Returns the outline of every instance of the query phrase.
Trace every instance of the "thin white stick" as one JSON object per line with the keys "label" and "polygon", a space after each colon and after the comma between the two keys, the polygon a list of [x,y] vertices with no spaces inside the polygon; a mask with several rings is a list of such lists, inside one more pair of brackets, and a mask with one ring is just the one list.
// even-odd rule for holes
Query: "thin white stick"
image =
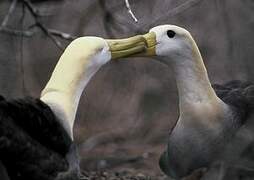
{"label": "thin white stick", "polygon": [[16,7],[17,1],[18,0],[13,0],[7,14],[2,22],[1,27],[5,27],[7,24],[9,20],[10,15],[12,14]]}
{"label": "thin white stick", "polygon": [[137,21],[138,23],[138,20],[134,14],[131,9],[130,4],[128,0],[125,0],[125,3],[129,13],[136,23]]}

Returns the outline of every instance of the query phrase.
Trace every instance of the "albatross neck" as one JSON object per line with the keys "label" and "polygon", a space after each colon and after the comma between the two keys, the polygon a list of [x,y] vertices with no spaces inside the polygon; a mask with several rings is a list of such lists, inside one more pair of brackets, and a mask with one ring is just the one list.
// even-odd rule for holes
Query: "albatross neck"
{"label": "albatross neck", "polygon": [[91,78],[99,69],[102,65],[109,61],[111,56],[107,48],[108,47],[105,43],[105,48],[98,51],[97,43],[98,44],[102,43],[100,39],[88,38],[83,39],[76,40],[70,44],[60,58],[52,74],[50,79],[41,94],[41,100],[50,106],[60,123],[64,128],[73,140],[73,127],[78,106],[81,95],[84,89]]}
{"label": "albatross neck", "polygon": [[217,103],[221,101],[217,96],[211,85],[202,57],[198,48],[196,44],[192,38],[191,40],[191,50],[182,56],[178,56],[177,60],[173,64],[173,68],[175,75],[177,86],[179,98],[179,103],[180,111],[182,112],[187,109],[189,109],[195,105],[205,104],[210,103]]}

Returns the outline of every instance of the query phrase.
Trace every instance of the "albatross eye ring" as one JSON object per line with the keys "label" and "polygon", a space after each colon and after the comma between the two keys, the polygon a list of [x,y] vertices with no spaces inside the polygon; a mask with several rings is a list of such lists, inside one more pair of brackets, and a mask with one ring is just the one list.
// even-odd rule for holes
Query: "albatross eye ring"
{"label": "albatross eye ring", "polygon": [[172,30],[168,30],[167,32],[167,36],[170,38],[172,38],[177,34]]}

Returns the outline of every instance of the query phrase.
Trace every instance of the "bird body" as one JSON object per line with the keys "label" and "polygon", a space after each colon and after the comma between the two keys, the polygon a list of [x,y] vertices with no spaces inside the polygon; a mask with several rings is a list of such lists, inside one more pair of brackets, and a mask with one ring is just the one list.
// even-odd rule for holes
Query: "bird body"
{"label": "bird body", "polygon": [[95,73],[106,63],[112,59],[134,55],[145,50],[145,39],[141,36],[132,37],[132,38],[113,40],[107,40],[97,37],[82,37],[75,40],[67,47],[58,62],[46,86],[42,91],[40,99],[33,98],[17,100],[6,100],[0,97],[0,128],[0,159],[6,167],[12,179],[35,179],[48,180],[57,178],[57,180],[66,179],[70,179],[70,173],[76,180],[79,172],[78,158],[76,155],[76,149],[73,140],[73,126],[77,109],[81,95],[85,87]]}
{"label": "bird body", "polygon": [[217,153],[222,147],[226,141],[226,138],[235,132],[234,126],[239,127],[240,123],[233,124],[229,122],[235,121],[234,118],[233,113],[228,105],[223,102],[216,94],[210,83],[206,69],[199,51],[197,45],[188,33],[185,34],[190,37],[188,40],[183,50],[184,52],[171,57],[172,61],[172,67],[174,72],[178,90],[179,100],[179,111],[180,113],[179,118],[174,128],[169,137],[168,148],[168,154],[167,159],[170,164],[169,173],[171,176],[176,177],[180,174],[187,174],[201,166],[201,167],[216,158]]}
{"label": "bird body", "polygon": [[252,104],[254,88],[253,84],[239,81],[231,81],[223,85],[214,85],[213,87],[218,97],[223,101],[224,105],[219,109],[214,109],[210,111],[202,107],[196,110],[199,111],[198,115],[194,112],[188,112],[184,118],[180,116],[173,130],[170,134],[168,142],[168,148],[163,154],[160,159],[160,166],[165,173],[176,178],[178,178],[189,174],[196,169],[203,167],[208,167],[213,162],[220,159],[220,157],[230,141],[249,116]]}
{"label": "bird body", "polygon": [[[163,25],[152,28],[148,34],[143,36],[147,38],[148,46],[146,55],[151,55],[151,50],[153,55],[159,56],[161,62],[172,67],[175,77],[178,91],[179,101],[179,117],[175,126],[169,136],[167,149],[162,155],[160,159],[160,168],[168,175],[178,179],[189,174],[194,170],[202,167],[206,167],[219,158],[219,157],[228,142],[243,124],[247,118],[250,110],[250,105],[253,98],[250,98],[254,91],[253,85],[249,84],[244,89],[249,89],[248,92],[241,87],[245,83],[239,83],[231,82],[235,85],[233,89],[226,86],[222,86],[216,85],[214,89],[211,84],[201,55],[197,45],[189,32],[182,28],[172,25]],[[156,40],[153,42],[148,38],[155,37]],[[235,90],[234,97],[232,95]]]}
{"label": "bird body", "polygon": [[73,177],[79,176],[79,161],[76,155],[77,151],[73,142],[73,134],[72,130],[76,112],[81,94],[90,79],[102,65],[111,59],[109,47],[104,39],[95,37],[83,37],[75,40],[68,46],[58,62],[50,79],[43,91],[40,99],[31,98],[16,100],[5,100],[3,97],[0,103],[0,115],[1,121],[0,126],[1,130],[0,137],[4,143],[0,147],[1,159],[6,167],[11,179],[24,179],[28,177],[31,179],[55,179],[59,172],[64,172],[74,173]]}
{"label": "bird body", "polygon": [[15,100],[6,100],[1,97],[0,106],[0,158],[8,172],[10,179],[20,180],[30,178],[28,179],[54,180],[58,172],[63,172],[69,170],[69,165],[64,156],[69,153],[72,141],[57,119],[50,107],[38,99],[31,98],[27,98]]}
{"label": "bird body", "polygon": [[[151,29],[149,33],[119,40],[107,40],[96,37],[83,37],[73,41],[65,50],[57,64],[48,83],[41,93],[40,100],[31,99],[28,104],[26,101],[6,101],[0,102],[0,125],[0,141],[6,142],[0,148],[0,153],[4,152],[7,158],[11,156],[10,152],[16,147],[21,148],[16,154],[26,151],[26,157],[31,151],[32,158],[15,158],[15,162],[24,161],[23,164],[18,164],[15,172],[31,179],[36,179],[36,172],[31,178],[31,173],[40,169],[41,162],[49,162],[46,167],[50,166],[51,159],[62,157],[59,161],[67,161],[67,165],[72,165],[76,157],[71,155],[73,151],[72,147],[73,141],[73,127],[79,100],[84,89],[94,74],[106,63],[112,59],[131,56],[158,56],[164,64],[172,66],[176,80],[179,98],[179,118],[169,137],[167,150],[162,155],[160,159],[160,167],[167,174],[175,178],[180,178],[187,175],[197,168],[206,167],[218,158],[228,142],[246,120],[253,107],[254,88],[252,84],[236,81],[229,83],[224,86],[218,85],[212,87],[202,57],[196,44],[189,32],[182,28],[171,25],[163,25]],[[37,168],[32,168],[30,159],[38,159]],[[56,177],[58,172],[52,172],[47,169],[42,172]],[[11,169],[7,162],[0,157],[1,162],[7,165],[7,171]],[[16,110],[21,115],[21,122],[15,115]],[[21,142],[27,145],[25,150],[20,146]],[[21,139],[17,138],[17,131],[22,135]],[[45,110],[49,113],[44,114],[40,108]],[[24,115],[21,111],[27,111]],[[11,120],[4,122],[6,118]],[[66,169],[65,166],[59,169]]]}

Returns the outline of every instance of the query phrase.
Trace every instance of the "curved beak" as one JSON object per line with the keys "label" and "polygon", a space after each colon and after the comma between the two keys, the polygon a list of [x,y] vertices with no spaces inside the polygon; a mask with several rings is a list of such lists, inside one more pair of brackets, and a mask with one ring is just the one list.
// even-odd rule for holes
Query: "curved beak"
{"label": "curved beak", "polygon": [[106,40],[110,48],[111,54],[111,59],[115,59],[119,58],[130,57],[130,56],[135,57],[152,56],[156,55],[155,52],[156,38],[155,33],[151,32],[144,35],[138,35],[133,37],[122,39],[115,39],[117,40],[110,39]]}

